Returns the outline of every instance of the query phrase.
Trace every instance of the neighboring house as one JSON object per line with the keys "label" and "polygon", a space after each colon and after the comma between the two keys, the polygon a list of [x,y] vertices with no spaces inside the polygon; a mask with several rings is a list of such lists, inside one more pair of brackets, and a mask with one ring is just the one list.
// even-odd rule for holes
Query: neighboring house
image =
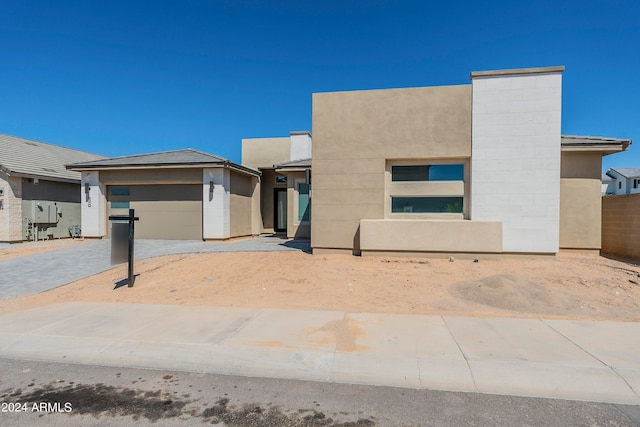
{"label": "neighboring house", "polygon": [[82,173],[82,224],[84,237],[100,238],[110,236],[111,225],[108,216],[115,214],[126,214],[130,208],[135,210],[135,214],[139,219],[135,226],[136,238],[163,239],[193,239],[212,240],[260,234],[260,172],[214,155],[190,149],[103,159],[66,165],[70,170]]}
{"label": "neighboring house", "polygon": [[610,176],[605,173],[603,173],[601,178],[602,184],[602,194],[603,196],[608,195],[613,195],[615,194],[616,184],[616,180],[614,179]]}
{"label": "neighboring house", "polygon": [[27,240],[36,240],[69,237],[74,233],[79,232],[81,221],[80,194],[80,173],[67,170],[64,165],[68,163],[99,159],[103,156],[8,135],[0,134],[0,242],[19,242]]}
{"label": "neighboring house", "polygon": [[627,150],[631,140],[561,135],[562,67],[472,72],[469,85],[326,93],[313,94],[313,175],[311,205],[311,243],[314,254],[341,252],[360,254],[479,253],[518,253],[555,254],[561,249],[599,250],[601,246],[601,156]]}
{"label": "neighboring house", "polygon": [[309,238],[311,225],[310,220],[310,174],[312,151],[312,141],[311,134],[307,131],[290,132],[290,137],[272,138],[254,138],[242,140],[242,164],[261,170],[261,182],[260,201],[261,211],[261,233],[284,233],[291,238]]}
{"label": "neighboring house", "polygon": [[614,195],[635,194],[640,193],[640,168],[611,168],[602,176],[603,194],[608,195]]}

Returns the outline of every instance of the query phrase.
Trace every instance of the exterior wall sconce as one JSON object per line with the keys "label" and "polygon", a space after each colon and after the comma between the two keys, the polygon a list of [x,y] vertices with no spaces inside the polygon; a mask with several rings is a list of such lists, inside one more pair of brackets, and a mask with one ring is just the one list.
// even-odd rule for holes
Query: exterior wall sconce
{"label": "exterior wall sconce", "polygon": [[214,183],[215,182],[211,181],[209,183],[209,193],[212,194],[213,194],[214,190]]}
{"label": "exterior wall sconce", "polygon": [[90,193],[90,185],[89,183],[85,183],[85,193],[88,194]]}

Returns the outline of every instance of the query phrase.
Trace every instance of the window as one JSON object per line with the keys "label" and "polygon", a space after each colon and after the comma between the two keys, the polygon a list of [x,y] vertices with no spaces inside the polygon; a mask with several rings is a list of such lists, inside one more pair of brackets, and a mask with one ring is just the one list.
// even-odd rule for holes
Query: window
{"label": "window", "polygon": [[129,209],[130,207],[130,202],[128,201],[111,201],[110,203],[110,207],[113,209]]}
{"label": "window", "polygon": [[310,185],[307,183],[298,183],[298,221],[302,222],[310,220],[310,200],[309,193]]}
{"label": "window", "polygon": [[130,194],[130,189],[127,187],[110,187],[109,192],[110,190],[110,195],[115,196],[129,196]]}
{"label": "window", "polygon": [[620,180],[618,183],[618,189],[621,189],[622,185],[622,183]]}
{"label": "window", "polygon": [[436,164],[434,165],[410,165],[392,166],[391,170],[392,182],[398,182],[433,181],[464,181],[464,164]]}
{"label": "window", "polygon": [[392,196],[391,213],[463,213],[463,196]]}
{"label": "window", "polygon": [[275,180],[276,184],[286,184],[287,182],[287,176],[277,175],[276,174]]}
{"label": "window", "polygon": [[634,180],[633,184],[633,188],[636,189],[638,188],[638,183],[640,180]]}

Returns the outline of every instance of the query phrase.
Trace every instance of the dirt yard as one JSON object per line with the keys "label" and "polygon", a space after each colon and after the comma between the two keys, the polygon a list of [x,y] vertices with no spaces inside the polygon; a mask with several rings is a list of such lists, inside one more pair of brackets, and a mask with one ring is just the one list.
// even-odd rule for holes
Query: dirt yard
{"label": "dirt yard", "polygon": [[137,279],[133,288],[115,285],[126,277],[126,265],[41,294],[0,301],[0,314],[48,304],[71,301],[223,306],[334,310],[353,312],[367,312],[509,317],[533,317],[630,321],[640,321],[640,267],[596,256],[580,255],[562,255],[558,257],[504,257],[500,259],[481,259],[477,263],[467,259],[443,259],[356,257],[344,255],[313,256],[300,252],[224,253],[176,255],[138,261],[136,267]]}

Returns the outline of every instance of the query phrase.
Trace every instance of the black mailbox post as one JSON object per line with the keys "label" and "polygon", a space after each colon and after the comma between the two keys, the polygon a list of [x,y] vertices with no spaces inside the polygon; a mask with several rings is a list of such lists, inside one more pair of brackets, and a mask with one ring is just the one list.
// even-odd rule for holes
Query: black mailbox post
{"label": "black mailbox post", "polygon": [[111,237],[112,241],[111,248],[111,265],[120,264],[128,261],[128,287],[133,287],[134,281],[134,222],[140,219],[134,215],[134,209],[129,209],[129,215],[113,215],[109,216],[109,220],[113,221]]}

